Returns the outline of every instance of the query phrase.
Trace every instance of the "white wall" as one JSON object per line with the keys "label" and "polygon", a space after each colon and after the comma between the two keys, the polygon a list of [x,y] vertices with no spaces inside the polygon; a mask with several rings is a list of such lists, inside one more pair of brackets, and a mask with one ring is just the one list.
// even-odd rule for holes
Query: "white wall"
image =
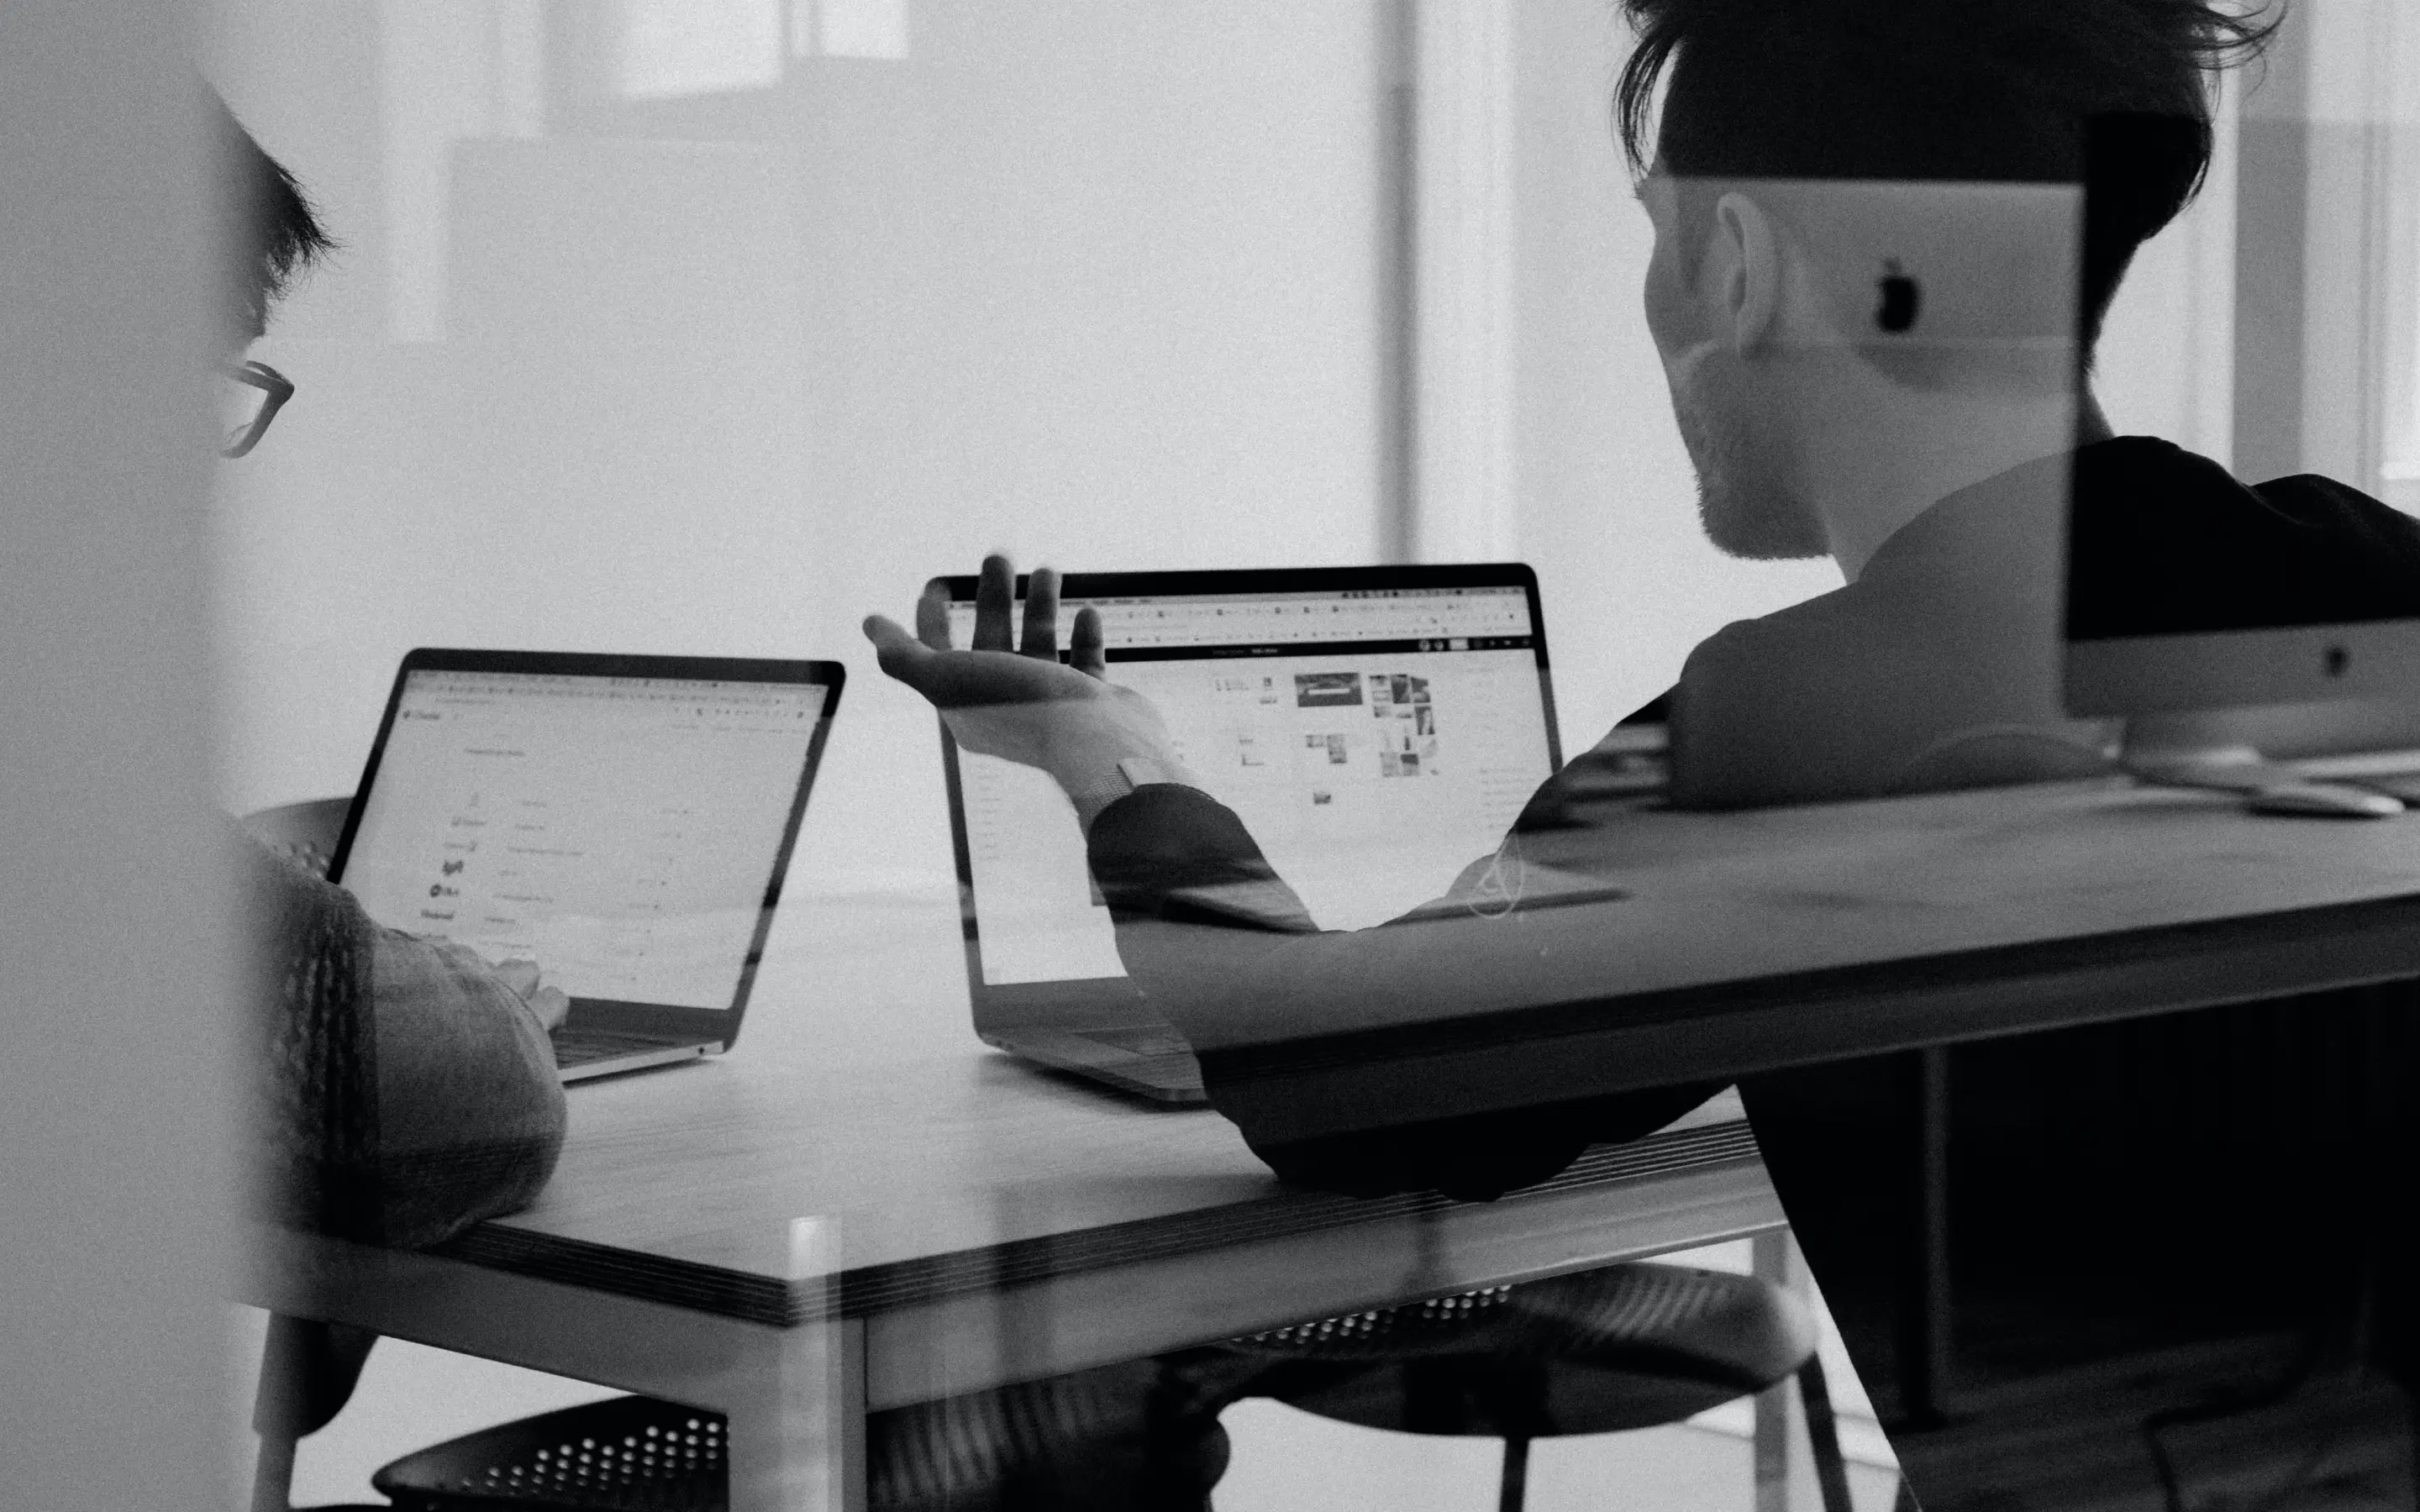
{"label": "white wall", "polygon": [[0,1503],[54,1512],[203,1506],[218,1497],[219,1303],[226,1284],[229,1190],[220,1155],[230,1002],[224,948],[236,930],[208,806],[209,670],[202,652],[207,448],[198,134],[179,6],[152,0],[9,0],[0,17],[0,442],[6,548],[0,551],[0,978],[12,1049],[0,1072]]}
{"label": "white wall", "polygon": [[903,613],[928,575],[969,570],[986,548],[1095,568],[1366,561],[1375,554],[1383,443],[1378,3],[1000,6],[948,0],[912,6],[904,60],[731,54],[731,77],[782,82],[678,99],[621,99],[638,44],[611,23],[645,7],[531,8],[509,0],[226,0],[210,67],[238,111],[319,196],[348,253],[294,298],[256,352],[298,382],[296,400],[224,490],[220,551],[230,715],[227,802],[236,809],[349,789],[396,656],[416,642],[844,657],[856,674],[801,852],[849,872],[799,880],[845,886],[948,872],[931,719],[875,675],[855,625],[869,609]]}

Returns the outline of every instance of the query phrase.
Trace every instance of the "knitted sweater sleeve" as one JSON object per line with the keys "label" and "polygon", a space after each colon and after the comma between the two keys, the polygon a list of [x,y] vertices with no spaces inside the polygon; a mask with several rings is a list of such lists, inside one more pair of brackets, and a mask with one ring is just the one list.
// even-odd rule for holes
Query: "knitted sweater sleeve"
{"label": "knitted sweater sleeve", "polygon": [[254,979],[250,985],[248,1133],[255,1199],[265,1218],[284,1226],[369,1242],[411,1247],[436,1243],[475,1222],[526,1206],[545,1184],[562,1147],[566,1111],[550,1045],[534,1011],[467,950],[379,928],[346,892],[249,845],[241,861],[253,913]]}

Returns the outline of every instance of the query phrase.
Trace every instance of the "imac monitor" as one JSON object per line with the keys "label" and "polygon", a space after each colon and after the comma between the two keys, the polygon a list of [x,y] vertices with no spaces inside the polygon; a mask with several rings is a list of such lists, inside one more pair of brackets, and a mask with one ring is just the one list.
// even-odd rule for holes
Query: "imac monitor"
{"label": "imac monitor", "polygon": [[[2106,464],[2113,448],[2142,447],[2136,440],[2078,446],[2067,535],[2063,624],[2063,698],[2075,717],[2124,717],[2126,765],[2146,779],[2246,791],[2307,776],[2278,761],[2420,747],[2420,522],[2368,497],[2376,479],[2312,475],[2300,444],[2282,452],[2259,444],[2260,434],[2238,425],[2238,457],[2190,481],[2178,468],[2141,471],[2142,483]],[[2286,362],[2312,382],[2311,362],[2363,362],[2357,352],[2319,358],[2299,335],[2326,316],[2299,274],[2283,286],[2244,257],[2273,240],[2297,263],[2313,239],[2302,195],[2280,224],[2244,215],[2233,328],[2261,342],[2237,341],[2240,362]],[[2087,147],[2085,215],[2088,242],[2125,211],[2121,147],[2160,133],[2191,131],[2191,125],[2154,116],[2097,121]],[[2281,332],[2293,350],[2271,351]]]}

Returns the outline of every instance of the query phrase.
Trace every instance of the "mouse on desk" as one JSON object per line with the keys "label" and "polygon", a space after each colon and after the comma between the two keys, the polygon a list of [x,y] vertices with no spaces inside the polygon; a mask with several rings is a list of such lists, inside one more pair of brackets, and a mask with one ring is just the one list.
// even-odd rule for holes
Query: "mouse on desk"
{"label": "mouse on desk", "polygon": [[2388,817],[2405,811],[2404,802],[2385,794],[2347,785],[2312,781],[2295,781],[2257,788],[2246,795],[2246,807],[2250,812],[2277,815],[2367,818]]}

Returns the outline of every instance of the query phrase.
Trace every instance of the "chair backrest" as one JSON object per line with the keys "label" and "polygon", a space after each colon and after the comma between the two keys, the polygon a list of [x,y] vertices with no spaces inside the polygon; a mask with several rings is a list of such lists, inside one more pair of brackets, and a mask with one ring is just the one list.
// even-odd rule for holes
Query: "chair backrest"
{"label": "chair backrest", "polygon": [[719,1512],[728,1503],[728,1472],[724,1458],[724,1420],[718,1415],[639,1396],[592,1403],[506,1424],[442,1443],[390,1463],[373,1476],[373,1486],[406,1512],[447,1512],[505,1502],[540,1509],[564,1508],[591,1512]]}
{"label": "chair backrest", "polygon": [[336,846],[350,802],[349,795],[300,801],[261,810],[241,818],[240,825],[253,839],[309,869],[316,875],[324,876]]}

